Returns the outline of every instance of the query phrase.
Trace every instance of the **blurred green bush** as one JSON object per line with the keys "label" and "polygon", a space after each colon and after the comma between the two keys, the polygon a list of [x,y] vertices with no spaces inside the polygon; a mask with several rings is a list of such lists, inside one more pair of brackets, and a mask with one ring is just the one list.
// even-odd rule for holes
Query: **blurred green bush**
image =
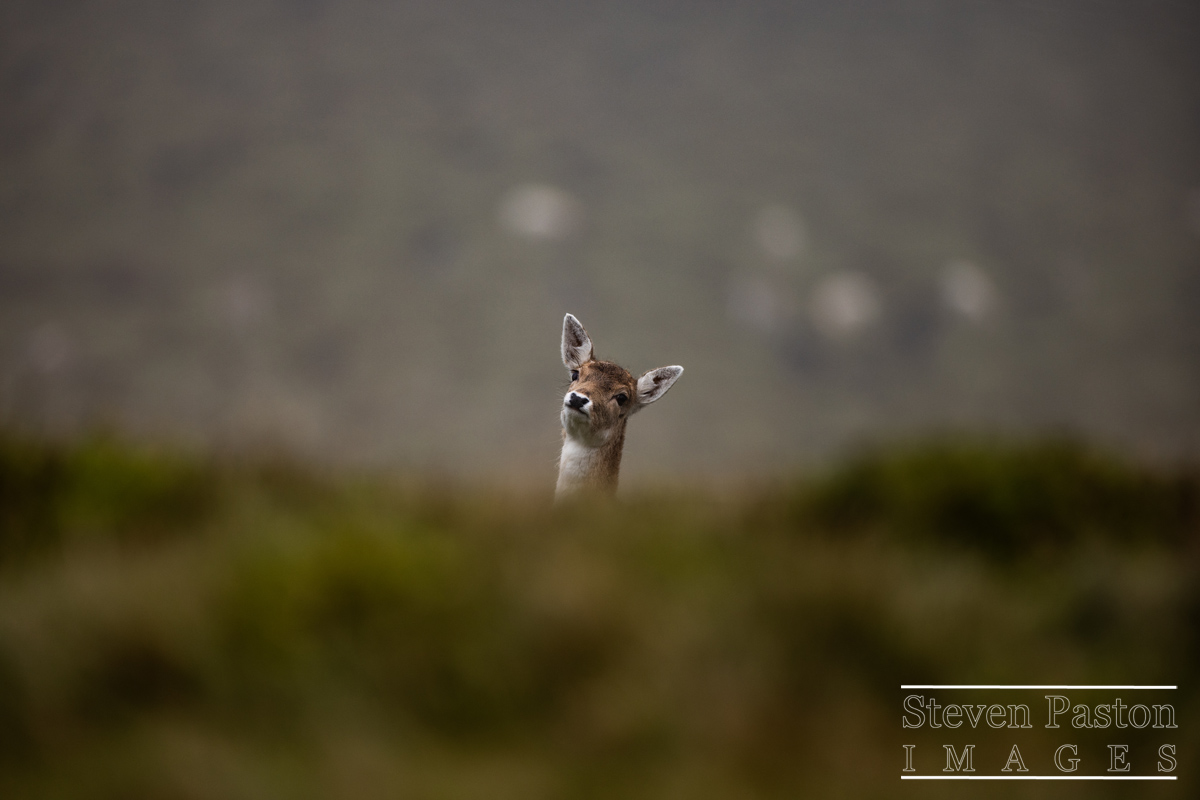
{"label": "blurred green bush", "polygon": [[327,476],[281,459],[223,461],[137,447],[100,437],[65,446],[4,437],[0,442],[0,789],[2,797],[689,797],[892,796],[898,771],[900,682],[1135,682],[1179,684],[1180,752],[1193,748],[1200,600],[1197,584],[1197,480],[1193,473],[1140,467],[1060,441],[1019,446],[940,442],[867,454],[828,474],[734,497],[698,490],[633,494],[618,504],[549,505],[548,499],[373,476]]}
{"label": "blurred green bush", "polygon": [[868,453],[799,491],[796,515],[816,525],[842,531],[882,527],[909,540],[930,540],[981,549],[994,556],[1014,559],[1035,549],[1068,545],[1095,535],[1118,541],[1151,540],[1166,544],[1180,544],[1196,527],[1200,506],[1196,474],[1141,468],[1094,452],[1074,441],[1038,442],[1022,446],[948,440]]}

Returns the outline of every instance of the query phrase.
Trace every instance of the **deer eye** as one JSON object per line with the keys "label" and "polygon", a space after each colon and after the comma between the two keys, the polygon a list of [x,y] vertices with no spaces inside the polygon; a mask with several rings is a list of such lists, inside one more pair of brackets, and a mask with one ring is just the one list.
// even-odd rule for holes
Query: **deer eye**
{"label": "deer eye", "polygon": [[571,370],[570,374],[572,382],[578,380],[579,376],[579,370]]}
{"label": "deer eye", "polygon": [[618,405],[623,406],[627,402],[628,398],[627,394],[623,393],[618,393],[615,397],[616,402],[617,400]]}

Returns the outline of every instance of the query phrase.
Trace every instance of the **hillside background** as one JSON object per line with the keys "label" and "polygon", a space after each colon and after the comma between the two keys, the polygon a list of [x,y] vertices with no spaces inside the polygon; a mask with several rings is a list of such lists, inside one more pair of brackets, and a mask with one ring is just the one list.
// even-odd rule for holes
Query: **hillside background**
{"label": "hillside background", "polygon": [[817,461],[857,443],[950,428],[1028,434],[1068,430],[1153,460],[1197,456],[1200,432],[1200,7],[1188,2],[625,2],[223,2],[9,2],[0,5],[0,413],[6,426],[57,436],[106,425],[133,435],[211,447],[280,446],[316,459],[551,482],[564,374],[557,344],[564,311],[584,320],[600,353],[637,371],[677,362],[688,371],[663,405],[634,421],[625,476],[748,474]]}
{"label": "hillside background", "polygon": [[[958,796],[955,785],[897,787],[904,743],[917,742],[921,773],[940,773],[941,730],[910,740],[900,726],[902,684],[1168,685],[1179,728],[1120,731],[1138,776],[1155,776],[1157,746],[1177,745],[1178,782],[980,786],[979,797],[1194,796],[1200,655],[1200,9],[1195,2],[804,2],[368,2],[28,2],[0,2],[0,797],[113,800],[268,798],[742,798]],[[631,423],[621,503],[550,504],[565,376],[558,345],[565,311],[582,318],[602,355],[639,371],[677,362],[687,371],[663,403]],[[1049,775],[1061,731],[1035,728],[1019,741],[1033,772]],[[1104,770],[1111,731],[1070,731],[1089,775]],[[978,731],[979,773],[997,775],[1009,731]]]}

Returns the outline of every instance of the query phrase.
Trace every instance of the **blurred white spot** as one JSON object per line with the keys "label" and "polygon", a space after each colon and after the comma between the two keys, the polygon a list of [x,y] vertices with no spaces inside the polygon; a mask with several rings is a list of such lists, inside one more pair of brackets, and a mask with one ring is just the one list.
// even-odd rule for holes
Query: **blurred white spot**
{"label": "blurred white spot", "polygon": [[1200,237],[1200,188],[1192,190],[1188,199],[1186,209],[1186,219],[1189,229],[1195,236]]}
{"label": "blurred white spot", "polygon": [[74,350],[74,342],[62,326],[54,322],[47,322],[35,329],[30,335],[27,347],[27,355],[30,363],[38,371],[47,374],[58,372],[70,363]]}
{"label": "blurred white spot", "polygon": [[244,328],[261,319],[269,310],[270,298],[268,291],[249,277],[239,276],[230,280],[224,288],[223,296],[224,311],[228,322],[235,327]]}
{"label": "blurred white spot", "polygon": [[814,324],[821,333],[832,338],[843,338],[856,332],[877,318],[880,308],[878,294],[872,282],[864,276],[850,272],[835,273],[824,279],[815,290],[811,309]]}
{"label": "blurred white spot", "polygon": [[760,248],[770,257],[779,260],[789,260],[801,254],[806,244],[804,225],[798,213],[785,206],[775,205],[765,207],[758,213],[753,226],[753,236]]}
{"label": "blurred white spot", "polygon": [[994,306],[996,291],[991,281],[983,270],[971,262],[960,260],[949,262],[941,275],[941,289],[943,301],[952,310],[973,321],[981,321]]}
{"label": "blurred white spot", "polygon": [[573,232],[580,222],[581,210],[577,201],[565,191],[546,185],[526,184],[510,190],[501,201],[499,216],[502,226],[513,233],[535,239],[561,239]]}
{"label": "blurred white spot", "polygon": [[770,332],[775,326],[780,310],[777,294],[769,282],[760,278],[752,278],[738,281],[731,285],[728,301],[728,313],[733,320],[745,326],[764,333]]}
{"label": "blurred white spot", "polygon": [[325,432],[322,407],[317,398],[295,388],[271,382],[266,382],[251,386],[252,390],[240,397],[240,405],[234,409],[235,429],[248,431],[267,442],[276,441],[303,447],[316,447],[320,445]]}

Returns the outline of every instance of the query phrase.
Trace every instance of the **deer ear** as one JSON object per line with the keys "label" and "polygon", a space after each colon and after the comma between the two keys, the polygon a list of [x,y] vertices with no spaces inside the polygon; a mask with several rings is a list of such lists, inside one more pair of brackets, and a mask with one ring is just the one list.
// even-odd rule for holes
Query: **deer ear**
{"label": "deer ear", "polygon": [[564,317],[561,351],[564,365],[569,369],[576,369],[593,358],[593,348],[591,340],[579,320],[568,312]]}
{"label": "deer ear", "polygon": [[663,396],[681,375],[684,370],[681,366],[666,366],[649,371],[639,378],[637,384],[638,404],[639,408],[654,402]]}

